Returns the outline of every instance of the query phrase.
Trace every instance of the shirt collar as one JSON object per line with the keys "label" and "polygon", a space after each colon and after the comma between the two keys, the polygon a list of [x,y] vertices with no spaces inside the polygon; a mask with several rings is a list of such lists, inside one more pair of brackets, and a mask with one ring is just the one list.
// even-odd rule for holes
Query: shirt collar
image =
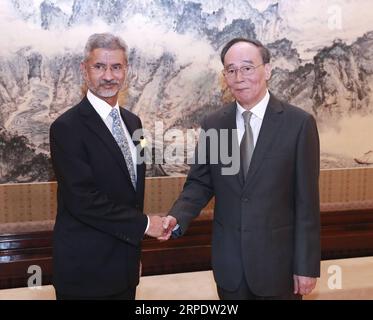
{"label": "shirt collar", "polygon": [[[263,120],[264,116],[270,97],[269,91],[267,90],[265,95],[263,99],[259,102],[252,108],[250,110],[254,115],[262,120]],[[246,111],[239,103],[240,102],[236,101],[237,107],[237,112],[238,112],[240,117],[241,117],[243,112]]]}
{"label": "shirt collar", "polygon": [[[103,100],[94,95],[89,89],[87,93],[87,98],[97,112],[103,120],[106,120],[113,107]],[[114,107],[115,108],[116,108],[120,115],[120,113],[118,101]]]}

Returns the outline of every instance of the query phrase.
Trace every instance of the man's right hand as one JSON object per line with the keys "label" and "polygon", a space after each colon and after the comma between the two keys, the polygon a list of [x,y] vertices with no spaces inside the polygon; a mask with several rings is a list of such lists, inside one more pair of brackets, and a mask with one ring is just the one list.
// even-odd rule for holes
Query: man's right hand
{"label": "man's right hand", "polygon": [[165,231],[166,231],[163,225],[163,222],[164,218],[160,216],[154,215],[148,215],[149,219],[149,227],[146,233],[149,236],[157,238],[165,235]]}

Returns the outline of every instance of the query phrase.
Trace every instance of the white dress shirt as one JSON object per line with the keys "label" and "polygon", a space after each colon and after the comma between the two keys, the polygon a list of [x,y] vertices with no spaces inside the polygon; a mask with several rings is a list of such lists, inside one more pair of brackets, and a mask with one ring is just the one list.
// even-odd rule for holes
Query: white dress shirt
{"label": "white dress shirt", "polygon": [[[262,124],[263,120],[270,97],[268,90],[267,90],[266,94],[262,100],[252,108],[249,110],[253,113],[250,120],[250,124],[253,134],[254,144],[254,148],[255,148],[258,138]],[[236,100],[237,107],[236,112],[236,118],[237,132],[238,140],[239,146],[242,139],[245,131],[244,122],[242,115],[243,112],[248,110],[244,109]]]}
{"label": "white dress shirt", "polygon": [[[256,144],[259,134],[265,113],[270,97],[268,90],[267,90],[266,94],[262,100],[250,110],[253,114],[250,120],[250,125],[252,129],[253,133],[254,143],[254,149]],[[245,131],[244,122],[242,114],[246,110],[236,101],[237,106],[236,113],[236,121],[238,140],[239,146]],[[178,223],[173,230],[174,231],[180,227]]]}
{"label": "white dress shirt", "polygon": [[[100,116],[111,133],[112,133],[112,129],[113,121],[112,117],[109,115],[112,109],[112,108],[116,108],[120,116],[121,114],[118,103],[113,107],[107,103],[103,100],[94,95],[89,89],[87,93],[87,98],[95,110]],[[136,167],[137,159],[137,155],[136,148],[130,135],[122,118],[120,117],[120,122],[123,129],[125,133],[127,139],[131,154],[134,165],[134,171],[137,179],[137,165]],[[150,221],[147,215],[148,221],[147,227],[145,233],[147,232],[149,225]]]}

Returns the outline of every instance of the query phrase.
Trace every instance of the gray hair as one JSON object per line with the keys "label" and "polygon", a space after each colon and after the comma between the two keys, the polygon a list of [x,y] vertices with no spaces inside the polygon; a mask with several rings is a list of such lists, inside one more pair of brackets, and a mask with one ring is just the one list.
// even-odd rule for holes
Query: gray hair
{"label": "gray hair", "polygon": [[89,37],[85,47],[84,52],[83,61],[87,61],[91,52],[94,50],[99,48],[104,49],[115,50],[119,49],[123,50],[125,57],[125,62],[128,63],[128,49],[127,45],[123,39],[110,33],[95,33]]}

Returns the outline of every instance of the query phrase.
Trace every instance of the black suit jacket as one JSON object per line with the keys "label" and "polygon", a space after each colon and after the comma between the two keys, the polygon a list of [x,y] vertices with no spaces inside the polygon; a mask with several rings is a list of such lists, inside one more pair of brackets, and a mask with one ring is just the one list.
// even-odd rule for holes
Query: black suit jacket
{"label": "black suit jacket", "polygon": [[[61,294],[80,296],[105,296],[121,292],[138,284],[141,243],[147,223],[147,217],[142,213],[143,208],[145,169],[144,164],[137,166],[137,189],[133,188],[125,161],[120,149],[112,135],[86,97],[80,103],[66,112],[53,122],[50,129],[50,144],[52,160],[58,183],[58,208],[53,237],[53,275],[55,288]],[[141,120],[130,112],[121,108],[120,112],[130,134],[141,127]]]}
{"label": "black suit jacket", "polygon": [[[212,266],[216,283],[224,289],[233,291],[237,289],[244,276],[252,291],[259,296],[278,296],[289,293],[293,288],[293,274],[315,277],[319,276],[320,268],[320,227],[318,182],[319,174],[319,142],[316,124],[312,116],[300,109],[280,101],[271,95],[254,152],[247,178],[244,183],[240,174],[222,175],[222,168],[227,167],[220,159],[214,165],[209,157],[206,164],[195,164],[191,166],[183,191],[169,213],[176,217],[184,233],[192,218],[198,215],[211,198],[215,196],[212,242]],[[202,124],[202,129],[228,129],[229,142],[228,149],[231,155],[239,157],[239,149],[236,133],[236,104],[233,103],[205,118]],[[211,143],[208,139],[205,148],[208,156],[211,149]],[[223,141],[220,147],[228,144]]]}

